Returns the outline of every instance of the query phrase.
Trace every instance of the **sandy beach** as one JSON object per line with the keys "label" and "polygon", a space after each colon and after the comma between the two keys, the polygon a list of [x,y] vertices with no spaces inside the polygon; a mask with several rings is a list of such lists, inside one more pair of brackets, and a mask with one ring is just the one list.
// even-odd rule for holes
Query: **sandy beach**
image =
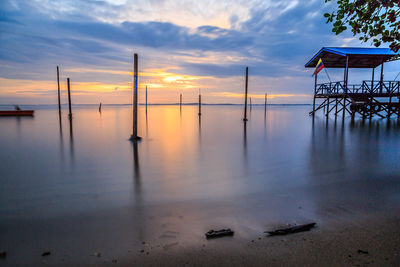
{"label": "sandy beach", "polygon": [[[150,230],[145,239],[142,232],[146,227],[137,231],[129,225],[118,220],[114,213],[109,213],[110,217],[80,218],[50,221],[41,224],[37,222],[21,225],[16,224],[8,226],[7,232],[11,236],[2,235],[2,240],[8,240],[7,258],[0,261],[0,266],[37,266],[41,265],[52,266],[267,266],[398,266],[399,260],[400,226],[398,209],[391,212],[384,212],[351,216],[343,220],[339,218],[332,218],[328,221],[320,223],[310,231],[283,236],[268,236],[258,229],[236,226],[234,237],[229,237],[207,240],[197,227],[190,228],[192,222],[176,217],[172,214],[167,215],[163,224]],[[44,251],[51,251],[49,256],[40,256]],[[107,229],[107,225],[113,225],[118,229]],[[15,243],[9,241],[14,238]],[[4,242],[0,243],[4,248]]]}

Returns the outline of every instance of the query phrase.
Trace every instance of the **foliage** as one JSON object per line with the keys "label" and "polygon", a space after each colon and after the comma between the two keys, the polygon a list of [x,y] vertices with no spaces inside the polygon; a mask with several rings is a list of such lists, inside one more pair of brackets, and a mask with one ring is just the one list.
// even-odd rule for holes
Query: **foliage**
{"label": "foliage", "polygon": [[[400,48],[400,0],[337,0],[337,11],[330,13],[325,13],[324,15],[327,19],[327,23],[333,23],[333,27],[332,31],[339,34],[346,30],[347,30],[347,25],[351,27],[351,30],[354,36],[358,34],[361,41],[366,42],[371,39],[376,47],[378,47],[383,43],[388,43],[390,48],[396,53]],[[325,3],[331,1],[333,0],[325,0]]]}

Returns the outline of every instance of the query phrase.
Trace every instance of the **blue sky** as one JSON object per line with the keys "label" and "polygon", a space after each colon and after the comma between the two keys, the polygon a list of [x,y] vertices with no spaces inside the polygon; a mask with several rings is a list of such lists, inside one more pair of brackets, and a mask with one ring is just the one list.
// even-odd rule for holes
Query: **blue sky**
{"label": "blue sky", "polygon": [[[310,103],[313,83],[310,70],[304,69],[304,64],[323,46],[370,46],[361,43],[349,33],[337,36],[331,32],[331,25],[326,25],[323,13],[334,9],[334,4],[325,4],[323,0],[241,1],[217,1],[209,0],[199,1],[127,0],[105,1],[88,0],[84,1],[73,0],[65,1],[35,0],[27,1],[1,0],[0,8],[0,103],[30,103],[35,104],[56,102],[55,66],[60,65],[62,87],[65,91],[65,77],[71,77],[75,103],[130,103],[132,60],[134,51],[139,54],[140,81],[141,89],[148,85],[150,102],[157,103],[175,103],[182,92],[185,100],[193,103],[200,88],[207,103],[242,103],[240,95],[243,91],[245,66],[249,66],[249,90],[256,102],[263,103],[262,95],[266,92],[271,96],[270,103]],[[357,71],[349,77],[370,79],[370,71]],[[386,70],[387,77],[396,76],[396,63],[390,63]],[[330,70],[332,78],[340,79],[341,71]]]}

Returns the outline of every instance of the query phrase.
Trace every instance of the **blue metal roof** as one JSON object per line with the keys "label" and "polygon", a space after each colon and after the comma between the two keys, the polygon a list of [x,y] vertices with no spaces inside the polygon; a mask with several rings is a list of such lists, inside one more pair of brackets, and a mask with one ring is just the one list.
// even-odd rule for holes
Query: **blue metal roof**
{"label": "blue metal roof", "polygon": [[369,48],[347,47],[324,47],[317,52],[310,61],[305,64],[305,67],[315,67],[320,57],[324,63],[325,67],[338,68],[345,67],[346,61],[346,56],[350,57],[349,58],[349,67],[356,68],[368,68],[375,67],[379,65],[383,62],[389,61],[395,57],[400,56],[400,52],[395,53],[389,48]]}

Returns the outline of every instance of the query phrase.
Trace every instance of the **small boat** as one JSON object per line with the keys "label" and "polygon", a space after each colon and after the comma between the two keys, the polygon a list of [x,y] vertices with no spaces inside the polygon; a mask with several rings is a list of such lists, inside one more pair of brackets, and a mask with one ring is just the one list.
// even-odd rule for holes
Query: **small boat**
{"label": "small boat", "polygon": [[0,116],[33,116],[34,114],[34,110],[1,110],[0,112]]}

